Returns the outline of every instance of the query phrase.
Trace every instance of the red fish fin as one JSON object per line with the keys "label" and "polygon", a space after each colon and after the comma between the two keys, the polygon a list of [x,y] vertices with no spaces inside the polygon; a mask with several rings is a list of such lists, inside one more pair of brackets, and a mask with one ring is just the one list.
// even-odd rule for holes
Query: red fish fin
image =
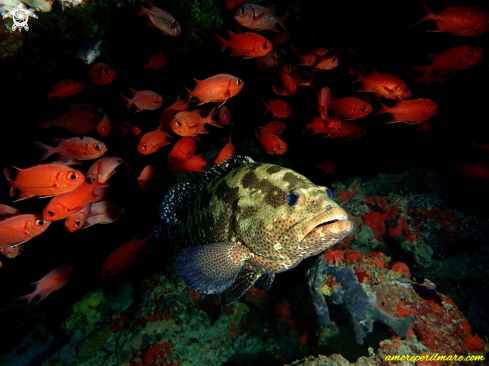
{"label": "red fish fin", "polygon": [[136,113],[141,111],[144,110],[139,108],[139,107],[136,107],[135,112]]}
{"label": "red fish fin", "polygon": [[398,121],[400,120],[393,115],[389,121],[388,120],[387,124],[394,123],[398,123],[403,121]]}
{"label": "red fish fin", "polygon": [[130,90],[133,94],[134,96],[137,92],[137,91],[131,88],[130,89]]}
{"label": "red fish fin", "polygon": [[150,0],[146,0],[146,1],[150,7],[155,7],[155,6]]}
{"label": "red fish fin", "polygon": [[40,161],[44,160],[50,156],[55,153],[54,148],[51,147],[41,143],[37,141],[34,141],[34,144],[39,147],[42,151],[42,153],[38,160],[39,161]]}
{"label": "red fish fin", "polygon": [[236,28],[236,34],[241,34],[246,33],[244,31],[239,28]]}
{"label": "red fish fin", "polygon": [[[146,24],[147,26],[156,27],[158,28],[156,24],[155,24],[151,21]],[[162,34],[164,34],[163,32]]]}
{"label": "red fish fin", "polygon": [[30,303],[37,294],[34,291],[34,293],[27,295],[18,297],[13,299],[14,300],[23,300],[28,299],[28,306]]}
{"label": "red fish fin", "polygon": [[261,98],[262,101],[266,108],[264,116],[265,114],[265,117],[270,110],[270,107],[269,106],[265,101],[265,100]]}
{"label": "red fish fin", "polygon": [[284,15],[278,19],[278,24],[280,24],[285,31],[288,31],[287,26],[286,28],[285,22],[289,15],[290,14],[286,14]]}
{"label": "red fish fin", "polygon": [[138,14],[137,13],[137,17],[141,16],[142,15],[148,14],[148,9],[144,7],[140,4],[139,3],[140,10]]}
{"label": "red fish fin", "polygon": [[[129,130],[129,128],[116,124],[115,123],[115,127],[117,127],[121,129],[121,133],[120,137],[124,136]],[[127,123],[126,121],[125,123]]]}
{"label": "red fish fin", "polygon": [[201,131],[200,133],[203,134],[208,134],[209,132],[206,128],[205,126],[204,126]]}
{"label": "red fish fin", "polygon": [[[225,100],[221,100],[215,101],[218,103],[217,108],[219,108],[223,105],[224,105],[227,99],[223,99]],[[229,92],[230,91],[226,92],[229,93]]]}
{"label": "red fish fin", "polygon": [[221,42],[221,47],[220,51],[223,52],[228,46],[228,42],[221,37],[220,35],[216,34],[213,35]]}
{"label": "red fish fin", "polygon": [[119,94],[127,103],[127,108],[131,108],[130,107],[132,104],[132,100],[119,93]]}
{"label": "red fish fin", "polygon": [[423,7],[425,14],[424,16],[414,23],[410,25],[413,26],[414,26],[424,21],[433,19],[433,14],[427,5],[425,1],[423,1]]}
{"label": "red fish fin", "polygon": [[4,169],[4,175],[6,179],[10,182],[12,180],[11,177],[10,172],[7,167],[5,168]]}
{"label": "red fish fin", "polygon": [[201,81],[194,78],[193,81],[194,79],[195,85],[196,87]]}
{"label": "red fish fin", "polygon": [[379,100],[378,99],[379,105],[380,103],[381,108],[375,115],[375,116],[385,113],[390,113],[389,111],[389,107],[388,107]]}

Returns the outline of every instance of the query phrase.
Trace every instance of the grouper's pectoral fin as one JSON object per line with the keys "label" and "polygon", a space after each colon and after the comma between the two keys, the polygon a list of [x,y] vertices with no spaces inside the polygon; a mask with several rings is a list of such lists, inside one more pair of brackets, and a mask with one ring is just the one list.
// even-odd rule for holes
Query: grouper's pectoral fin
{"label": "grouper's pectoral fin", "polygon": [[260,276],[258,273],[244,269],[239,272],[239,274],[236,279],[230,288],[223,292],[222,297],[221,305],[227,305],[232,303],[238,300],[255,282]]}
{"label": "grouper's pectoral fin", "polygon": [[253,255],[247,247],[239,243],[223,242],[216,243],[183,249],[179,254],[176,260],[177,271],[188,286],[197,291],[209,294],[220,293],[228,289],[236,280],[245,261]]}

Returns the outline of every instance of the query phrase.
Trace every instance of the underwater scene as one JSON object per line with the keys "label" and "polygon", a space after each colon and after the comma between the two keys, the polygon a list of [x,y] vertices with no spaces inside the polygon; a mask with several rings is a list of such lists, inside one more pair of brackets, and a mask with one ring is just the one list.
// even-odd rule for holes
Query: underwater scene
{"label": "underwater scene", "polygon": [[0,0],[0,158],[3,175],[0,180],[0,330],[0,365],[11,366],[343,365],[372,366],[489,365],[489,115],[487,111],[489,91],[489,2],[481,0],[371,1],[349,0],[118,0]]}

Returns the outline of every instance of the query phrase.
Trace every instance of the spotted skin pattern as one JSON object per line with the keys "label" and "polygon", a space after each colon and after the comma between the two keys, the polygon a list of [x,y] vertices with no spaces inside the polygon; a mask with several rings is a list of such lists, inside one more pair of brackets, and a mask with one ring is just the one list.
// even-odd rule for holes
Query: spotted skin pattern
{"label": "spotted skin pattern", "polygon": [[[179,225],[171,226],[169,232],[171,240],[180,248],[188,248],[181,251],[177,259],[177,269],[187,284],[195,290],[207,293],[219,293],[228,289],[232,294],[227,300],[234,301],[262,275],[279,273],[295,267],[304,259],[327,249],[345,237],[353,227],[346,212],[329,197],[327,188],[315,185],[305,177],[289,169],[275,165],[255,162],[248,158],[242,165],[226,173],[209,180],[193,195],[187,204],[187,213]],[[274,281],[271,276],[267,282]]]}

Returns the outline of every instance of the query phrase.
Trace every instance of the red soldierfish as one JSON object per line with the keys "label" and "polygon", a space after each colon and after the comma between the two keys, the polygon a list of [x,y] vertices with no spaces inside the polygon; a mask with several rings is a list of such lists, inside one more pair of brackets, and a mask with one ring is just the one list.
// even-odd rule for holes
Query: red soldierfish
{"label": "red soldierfish", "polygon": [[147,248],[147,244],[149,241],[149,236],[143,239],[138,238],[139,233],[134,239],[113,251],[106,260],[102,267],[101,274],[103,277],[112,276],[117,274],[131,265],[138,258],[142,255],[154,250]]}
{"label": "red soldierfish", "polygon": [[220,122],[224,124],[225,125],[229,125],[227,124],[231,123],[231,114],[230,110],[228,106],[225,105],[220,108],[218,119],[219,117]]}
{"label": "red soldierfish", "polygon": [[195,156],[195,155],[180,164],[167,164],[168,169],[174,172],[188,173],[193,172],[205,172],[204,167],[209,163],[202,159],[203,154],[199,154],[201,155]]}
{"label": "red soldierfish", "polygon": [[50,272],[40,280],[31,284],[35,286],[35,291],[28,295],[22,296],[15,299],[20,300],[28,299],[28,305],[36,296],[41,295],[40,302],[50,294],[55,291],[63,287],[70,279],[73,273],[73,268],[70,266],[64,265],[59,267],[58,267]]}
{"label": "red soldierfish", "polygon": [[213,117],[218,107],[214,107],[207,117],[203,118],[200,114],[200,111],[196,112],[186,111],[178,112],[173,119],[170,125],[172,131],[178,135],[183,136],[188,136],[195,135],[196,130],[199,126],[203,126],[208,123],[217,127],[223,127],[220,123],[213,121]]}
{"label": "red soldierfish", "polygon": [[160,108],[164,102],[161,95],[149,90],[137,91],[133,89],[130,89],[134,96],[130,99],[121,94],[120,94],[123,99],[127,102],[127,107],[128,109],[133,103],[136,107],[136,113],[143,110],[154,110]]}
{"label": "red soldierfish", "polygon": [[60,160],[67,160],[71,159],[82,160],[89,160],[98,158],[104,154],[107,150],[107,146],[102,142],[92,138],[85,136],[82,138],[76,137],[68,139],[53,139],[53,141],[58,143],[58,147],[51,147],[36,141],[33,143],[44,151],[38,161],[42,161],[53,154],[58,154],[63,158]]}
{"label": "red soldierfish", "polygon": [[97,160],[87,171],[86,175],[86,179],[90,184],[96,181],[100,183],[104,183],[108,181],[110,177],[114,174],[116,169],[118,165],[123,164],[127,166],[129,165],[123,161],[123,160],[117,157],[104,157]]}
{"label": "red soldierfish", "polygon": [[218,102],[220,107],[226,100],[234,96],[240,92],[244,85],[244,83],[240,78],[227,74],[218,74],[201,81],[194,79],[196,84],[195,89],[191,91],[187,89],[189,96],[189,100],[195,96],[198,100],[198,105],[210,102]]}
{"label": "red soldierfish", "polygon": [[140,12],[138,13],[138,17],[144,14],[148,15],[150,19],[150,23],[146,24],[149,26],[153,26],[159,29],[166,35],[170,35],[174,37],[180,36],[182,32],[180,24],[171,14],[155,6],[148,0],[145,1],[151,6],[146,8],[139,4],[140,8]]}
{"label": "red soldierfish", "polygon": [[444,78],[446,74],[459,72],[475,65],[481,60],[484,55],[481,47],[476,47],[464,45],[460,46],[454,47],[438,55],[431,54],[427,56],[432,60],[431,65],[427,66],[414,66],[413,69],[421,72],[412,80],[417,83],[440,83],[444,81]]}
{"label": "red soldierfish", "polygon": [[371,92],[384,97],[393,100],[397,97],[404,99],[410,98],[412,96],[412,92],[405,82],[396,76],[387,74],[380,74],[375,69],[367,76],[358,75],[357,81],[359,81],[363,84],[359,91],[367,92]]}
{"label": "red soldierfish", "polygon": [[85,85],[83,82],[70,79],[66,79],[50,86],[52,90],[51,93],[45,95],[49,99],[55,96],[59,97],[60,99],[77,94],[83,89]]}
{"label": "red soldierfish", "polygon": [[309,124],[305,122],[305,128],[302,133],[302,134],[308,130],[310,130],[310,134],[312,135],[317,134],[324,134],[326,133],[325,126],[325,122],[322,118],[318,117],[313,117],[313,121]]}
{"label": "red soldierfish", "polygon": [[92,85],[105,85],[111,83],[115,79],[116,75],[116,71],[108,65],[104,63],[99,62],[91,65],[87,69],[86,76],[87,85],[91,86]]}
{"label": "red soldierfish", "polygon": [[426,121],[433,117],[437,112],[438,105],[429,99],[421,98],[422,99],[403,100],[397,99],[396,103],[394,107],[387,107],[381,103],[381,109],[375,114],[378,115],[384,113],[390,113],[392,116],[388,123],[393,123],[404,122],[412,124],[419,123]]}
{"label": "red soldierfish", "polygon": [[41,234],[51,225],[51,221],[43,220],[39,215],[25,214],[14,216],[4,220],[0,221],[0,247],[7,247],[21,244]]}
{"label": "red soldierfish", "polygon": [[292,113],[292,109],[290,105],[286,102],[280,99],[274,100],[268,99],[268,104],[264,101],[266,100],[261,99],[264,104],[266,108],[265,114],[265,116],[269,110],[272,114],[272,117],[277,118],[288,118]]}
{"label": "red soldierfish", "polygon": [[178,112],[188,110],[189,106],[188,107],[188,102],[183,100],[179,94],[176,102],[165,109],[162,114],[159,121],[158,126],[163,126],[164,132],[170,132],[171,128],[170,129],[170,124],[174,117]]}
{"label": "red soldierfish", "polygon": [[163,127],[161,126],[155,130],[147,133],[142,137],[137,146],[137,149],[139,153],[146,155],[154,153],[160,150],[161,148],[170,144],[169,138],[173,137],[168,133],[163,131]]}
{"label": "red soldierfish", "polygon": [[251,32],[241,33],[236,34],[232,32],[228,31],[229,41],[225,41],[222,37],[215,33],[216,38],[221,42],[221,53],[228,47],[231,49],[231,56],[244,56],[248,58],[258,57],[262,57],[268,54],[273,48],[272,42],[259,34]]}
{"label": "red soldierfish", "polygon": [[235,17],[236,21],[241,25],[249,29],[256,30],[270,30],[277,31],[277,24],[281,25],[284,30],[288,30],[287,29],[284,23],[288,16],[288,13],[280,17],[275,16],[275,9],[256,4],[243,4],[236,10]]}
{"label": "red soldierfish", "polygon": [[147,165],[141,172],[137,179],[138,186],[144,191],[149,190],[151,187],[154,181],[157,171],[157,170],[156,166],[151,164],[152,165]]}
{"label": "red soldierfish", "polygon": [[77,231],[83,227],[87,219],[91,212],[91,210],[92,202],[88,202],[83,208],[83,209],[73,214],[66,218],[64,222],[65,227],[71,232]]}
{"label": "red soldierfish", "polygon": [[41,129],[46,130],[51,127],[62,127],[74,133],[79,136],[85,136],[90,131],[95,129],[101,136],[107,136],[111,129],[111,123],[110,119],[104,111],[93,104],[83,104],[81,105],[70,105],[71,109],[68,113],[53,120],[48,122],[38,124]]}
{"label": "red soldierfish", "polygon": [[329,87],[322,87],[318,93],[317,102],[319,114],[322,120],[325,120],[328,114],[329,106],[331,102],[332,98],[332,95],[330,90]]}
{"label": "red soldierfish", "polygon": [[282,71],[280,73],[281,82],[283,87],[289,96],[295,94],[297,90],[297,86],[295,82],[292,77],[288,74]]}
{"label": "red soldierfish", "polygon": [[324,123],[324,128],[327,134],[332,138],[336,138],[348,136],[353,132],[352,124],[348,122],[332,116],[329,116]]}
{"label": "red soldierfish", "polygon": [[231,138],[232,132],[229,137],[229,141],[223,148],[219,153],[214,162],[216,164],[220,164],[235,155],[235,149],[234,145],[231,140]]}
{"label": "red soldierfish", "polygon": [[341,118],[347,120],[351,120],[363,118],[372,112],[373,109],[370,103],[358,98],[348,97],[343,98],[332,98],[329,107],[332,112],[333,112],[335,117]]}
{"label": "red soldierfish", "polygon": [[268,134],[261,134],[256,136],[261,145],[264,150],[271,154],[282,154],[286,152],[287,151],[287,147],[286,143],[277,136],[276,135]]}
{"label": "red soldierfish", "polygon": [[13,216],[20,215],[21,213],[22,212],[18,209],[4,204],[0,204],[0,220],[3,220]]}
{"label": "red soldierfish", "polygon": [[73,191],[56,196],[52,198],[43,211],[43,218],[48,219],[52,221],[56,221],[64,219],[81,210],[90,202],[94,201],[98,197],[93,191],[99,187],[108,187],[110,184],[95,182],[91,184],[85,181],[80,187]]}
{"label": "red soldierfish", "polygon": [[180,164],[187,160],[191,158],[197,150],[196,141],[196,136],[186,136],[179,140],[174,146],[168,156],[168,161],[170,165],[175,164]]}
{"label": "red soldierfish", "polygon": [[151,56],[148,63],[144,65],[143,64],[143,69],[145,69],[150,68],[154,70],[158,70],[166,66],[168,56],[167,56],[160,54],[156,54]]}
{"label": "red soldierfish", "polygon": [[425,12],[425,16],[412,25],[418,24],[427,20],[432,20],[436,23],[435,27],[430,30],[432,32],[446,32],[462,36],[466,36],[470,37],[479,36],[489,32],[489,14],[483,9],[473,6],[462,6],[458,7],[448,6],[442,11],[436,14],[432,12],[424,2],[423,4]]}
{"label": "red soldierfish", "polygon": [[11,186],[10,193],[12,198],[15,192],[14,189],[18,189],[20,194],[16,201],[22,200],[31,197],[36,196],[47,197],[72,191],[79,187],[85,180],[84,175],[79,171],[63,165],[55,164],[43,164],[24,169],[18,169],[18,173],[14,180],[11,179],[9,171],[5,169],[4,173]]}

